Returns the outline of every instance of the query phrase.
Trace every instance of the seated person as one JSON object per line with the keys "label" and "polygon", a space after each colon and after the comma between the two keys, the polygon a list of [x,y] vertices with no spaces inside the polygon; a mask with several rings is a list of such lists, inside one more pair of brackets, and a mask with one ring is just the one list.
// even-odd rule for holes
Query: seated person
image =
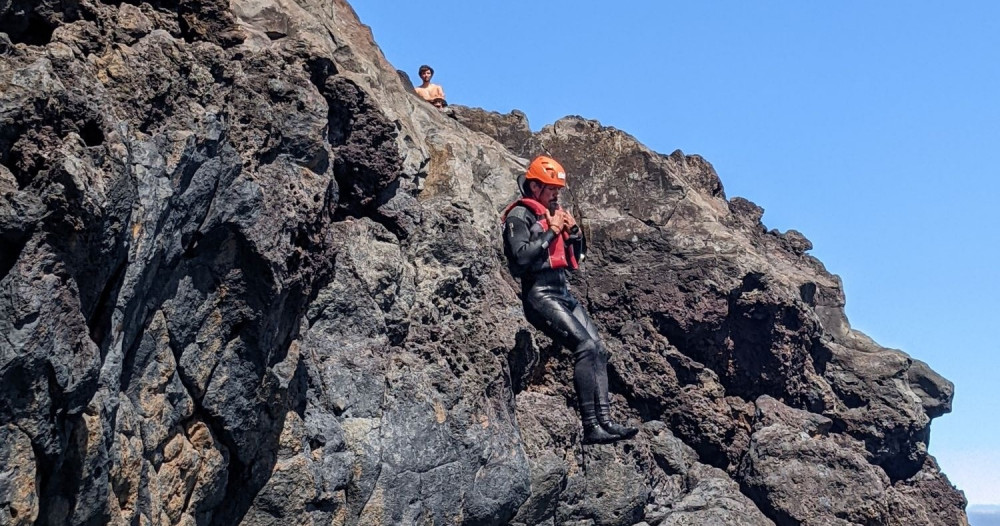
{"label": "seated person", "polygon": [[421,86],[415,88],[416,93],[436,107],[441,108],[447,106],[445,99],[445,95],[441,86],[430,82],[434,72],[433,68],[427,65],[421,65],[418,72],[422,82]]}

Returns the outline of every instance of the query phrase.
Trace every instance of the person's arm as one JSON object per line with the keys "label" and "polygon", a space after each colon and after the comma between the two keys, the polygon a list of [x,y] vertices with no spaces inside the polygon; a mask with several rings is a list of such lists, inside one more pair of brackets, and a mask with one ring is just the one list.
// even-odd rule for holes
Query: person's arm
{"label": "person's arm", "polygon": [[575,254],[579,261],[583,259],[585,247],[585,240],[583,231],[578,225],[575,220],[569,213],[564,210],[566,227],[569,234],[566,242],[573,248]]}
{"label": "person's arm", "polygon": [[522,267],[527,267],[539,260],[548,258],[548,246],[556,235],[552,228],[542,233],[536,233],[532,236],[531,227],[532,223],[526,216],[527,212],[522,209],[514,209],[507,217],[504,228],[504,235],[515,264]]}
{"label": "person's arm", "polygon": [[570,232],[567,242],[573,247],[574,253],[579,261],[582,261],[585,247],[585,240],[583,232],[579,227],[574,225]]}

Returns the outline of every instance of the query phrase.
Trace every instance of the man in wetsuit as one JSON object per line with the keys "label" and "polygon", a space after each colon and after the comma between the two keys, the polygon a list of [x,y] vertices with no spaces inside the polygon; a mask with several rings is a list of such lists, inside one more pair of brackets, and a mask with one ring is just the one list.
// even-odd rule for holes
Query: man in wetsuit
{"label": "man in wetsuit", "polygon": [[609,354],[599,337],[595,326],[586,311],[569,292],[567,284],[567,270],[577,270],[584,243],[583,234],[570,214],[558,206],[558,194],[566,183],[566,174],[561,165],[550,157],[540,156],[533,160],[520,183],[522,198],[509,205],[503,214],[504,248],[510,272],[521,280],[524,313],[528,322],[555,341],[571,350],[574,357],[574,381],[584,432],[584,443],[607,443],[635,436],[637,429],[616,424],[610,420],[607,368]]}

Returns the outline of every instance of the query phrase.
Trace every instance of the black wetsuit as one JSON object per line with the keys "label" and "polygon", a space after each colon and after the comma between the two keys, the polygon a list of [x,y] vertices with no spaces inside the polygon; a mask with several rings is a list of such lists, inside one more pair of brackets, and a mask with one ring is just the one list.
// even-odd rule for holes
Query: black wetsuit
{"label": "black wetsuit", "polygon": [[[573,351],[574,359],[574,383],[582,416],[593,415],[595,406],[608,404],[607,352],[599,337],[595,326],[586,311],[569,292],[567,282],[567,269],[550,269],[547,245],[556,237],[551,230],[543,230],[534,213],[524,206],[516,206],[508,214],[504,224],[504,247],[509,267],[513,275],[520,278],[522,287],[522,301],[526,320],[555,341]],[[567,240],[579,256],[583,244],[582,233],[578,231]]]}

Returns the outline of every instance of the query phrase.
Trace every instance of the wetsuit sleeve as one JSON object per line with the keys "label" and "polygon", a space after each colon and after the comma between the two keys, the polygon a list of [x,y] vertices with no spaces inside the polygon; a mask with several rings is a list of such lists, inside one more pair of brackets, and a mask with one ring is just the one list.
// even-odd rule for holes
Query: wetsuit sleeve
{"label": "wetsuit sleeve", "polygon": [[548,245],[556,235],[550,230],[532,235],[531,228],[532,223],[521,210],[515,209],[508,215],[504,227],[504,237],[515,264],[522,267],[527,267],[538,260],[548,260]]}
{"label": "wetsuit sleeve", "polygon": [[576,225],[571,232],[567,241],[572,247],[579,260],[582,254],[584,254],[585,242],[583,231]]}

